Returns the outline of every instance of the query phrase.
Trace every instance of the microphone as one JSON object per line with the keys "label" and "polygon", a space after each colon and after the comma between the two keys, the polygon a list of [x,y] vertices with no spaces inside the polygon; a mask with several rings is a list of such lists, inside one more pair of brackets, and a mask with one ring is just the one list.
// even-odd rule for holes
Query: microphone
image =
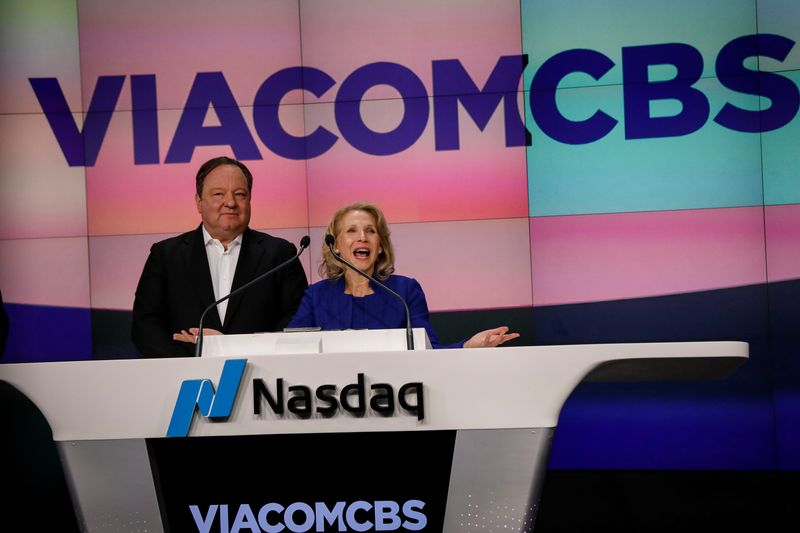
{"label": "microphone", "polygon": [[206,314],[220,303],[241,292],[286,266],[300,257],[303,252],[310,244],[310,237],[307,235],[301,238],[300,245],[300,249],[296,255],[286,261],[263,273],[252,280],[232,291],[228,294],[208,306],[201,315],[199,323],[199,329],[196,342],[195,357],[200,357],[202,353],[203,337],[203,322]]}
{"label": "microphone", "polygon": [[365,277],[398,299],[404,307],[406,315],[406,337],[408,350],[414,350],[414,343],[409,308],[404,298],[388,287],[384,284],[349,262],[335,252],[333,246],[335,242],[334,236],[326,233],[325,242],[334,258],[347,266],[356,272]]}

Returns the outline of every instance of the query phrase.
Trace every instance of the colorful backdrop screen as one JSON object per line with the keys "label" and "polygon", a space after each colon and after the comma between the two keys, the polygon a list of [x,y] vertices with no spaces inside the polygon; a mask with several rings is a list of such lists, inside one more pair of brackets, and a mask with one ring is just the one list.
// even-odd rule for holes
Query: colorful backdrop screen
{"label": "colorful backdrop screen", "polygon": [[705,340],[750,341],[752,359],[726,382],[581,385],[564,408],[551,460],[553,468],[800,469],[800,88],[800,3],[788,0],[637,1],[410,0],[243,0],[231,3],[190,0],[127,2],[42,0],[2,2],[0,20],[0,288],[12,325],[4,362],[138,357],[128,338],[135,286],[151,243],[198,226],[193,178],[202,161],[225,154],[243,160],[255,174],[252,226],[295,242],[310,233],[313,252],[303,260],[310,281],[316,281],[322,232],[335,208],[360,199],[382,206],[391,223],[400,273],[420,279],[443,340],[451,342],[503,320],[522,332],[524,344]]}

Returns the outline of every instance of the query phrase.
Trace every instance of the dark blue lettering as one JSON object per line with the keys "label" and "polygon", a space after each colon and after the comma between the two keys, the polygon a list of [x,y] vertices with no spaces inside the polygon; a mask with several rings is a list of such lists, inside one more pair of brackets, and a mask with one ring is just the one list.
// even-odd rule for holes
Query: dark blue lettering
{"label": "dark blue lettering", "polygon": [[[164,163],[185,163],[191,160],[195,146],[230,146],[236,158],[240,160],[259,160],[261,156],[232,93],[222,72],[197,73],[191,88],[174,136]],[[220,126],[202,126],[209,107],[213,106],[219,120]]]}
{"label": "dark blue lettering", "polygon": [[800,106],[800,94],[797,87],[793,81],[776,73],[752,71],[744,68],[743,62],[747,57],[764,56],[783,61],[796,43],[785,37],[769,34],[742,36],[733,40],[724,46],[717,57],[716,70],[720,83],[727,88],[737,92],[762,96],[771,100],[771,105],[768,109],[757,111],[744,110],[727,102],[713,120],[719,124],[733,130],[743,132],[762,132],[776,130],[788,124],[796,115]]}
{"label": "dark blue lettering", "polygon": [[527,55],[504,56],[499,59],[482,90],[479,90],[458,59],[432,61],[433,80],[435,138],[436,150],[459,150],[458,102],[460,101],[479,129],[483,131],[502,99],[504,106],[505,132],[505,143],[508,147],[530,145],[530,134],[524,125],[517,103],[519,82],[527,62]]}
{"label": "dark blue lettering", "polygon": [[[708,119],[710,109],[708,101],[703,92],[691,86],[700,79],[703,69],[703,60],[699,51],[689,45],[678,43],[663,44],[629,47],[622,48],[625,122],[625,139],[634,139],[668,137],[687,135],[701,128]],[[683,108],[677,115],[664,117],[650,117],[650,106],[652,100],[679,100]],[[672,65],[678,70],[673,80],[650,82],[648,76],[649,65]]]}
{"label": "dark blue lettering", "polygon": [[[424,131],[429,115],[429,105],[427,93],[420,79],[407,67],[395,63],[385,62],[377,62],[358,68],[344,80],[336,97],[335,112],[336,121],[341,133],[352,146],[361,151],[373,155],[390,155],[401,152],[414,144]],[[363,121],[360,111],[361,100],[366,91],[377,85],[389,85],[399,92],[404,105],[404,113],[401,122],[394,130],[387,132],[376,132],[369,129]]]}
{"label": "dark blue lettering", "polygon": [[29,81],[42,108],[59,145],[67,161],[69,166],[94,166],[125,80],[125,76],[99,76],[95,88],[84,122],[83,130],[79,131],[65,97],[56,78],[30,78]]}
{"label": "dark blue lettering", "polygon": [[558,141],[567,144],[584,144],[596,141],[608,134],[618,121],[599,109],[590,118],[580,121],[569,120],[562,115],[557,106],[556,95],[560,81],[567,75],[574,72],[583,72],[598,80],[614,66],[613,61],[601,53],[586,49],[575,49],[562,52],[553,56],[544,62],[532,80],[530,92],[530,105],[533,118],[545,134]]}
{"label": "dark blue lettering", "polygon": [[156,78],[154,74],[146,75],[131,75],[132,120],[134,159],[134,164],[158,164],[160,160],[159,149],[158,121],[156,85]]}
{"label": "dark blue lettering", "polygon": [[336,83],[330,76],[321,70],[309,67],[293,67],[279,71],[268,78],[260,87],[255,96],[253,115],[255,129],[261,140],[271,151],[285,158],[299,160],[308,159],[319,156],[331,148],[339,137],[319,125],[313,133],[304,137],[296,137],[286,132],[280,123],[278,111],[281,100],[290,90],[301,89],[310,92],[317,97],[321,96]]}

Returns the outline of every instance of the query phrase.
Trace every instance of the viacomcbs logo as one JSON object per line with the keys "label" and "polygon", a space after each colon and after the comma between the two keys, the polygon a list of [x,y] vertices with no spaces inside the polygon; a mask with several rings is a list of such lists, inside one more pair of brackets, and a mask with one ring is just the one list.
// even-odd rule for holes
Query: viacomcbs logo
{"label": "viacomcbs logo", "polygon": [[[253,102],[239,103],[223,72],[197,72],[165,157],[160,154],[164,129],[159,123],[157,74],[130,74],[133,164],[188,163],[199,146],[229,146],[238,160],[263,160],[256,138],[279,157],[303,161],[324,155],[342,138],[357,151],[376,156],[390,156],[404,151],[417,144],[432,121],[435,151],[460,150],[460,122],[468,118],[482,132],[495,114],[504,122],[506,147],[533,146],[533,139],[518,105],[521,80],[530,60],[527,55],[500,56],[482,88],[458,58],[434,59],[426,75],[432,75],[432,95],[419,75],[404,65],[387,60],[362,65],[339,82],[327,73],[311,66],[288,67],[269,75],[255,92]],[[750,34],[735,38],[721,46],[713,65],[714,78],[701,50],[687,43],[670,42],[621,47],[619,65],[602,51],[582,48],[563,50],[528,69],[530,83],[525,89],[533,121],[542,133],[560,143],[575,145],[592,143],[604,138],[623,121],[625,140],[686,136],[712,122],[733,131],[751,133],[777,130],[792,122],[800,106],[800,93],[794,81],[779,71],[791,69],[789,65],[768,71],[746,68],[763,57],[783,63],[794,47],[795,40],[776,34]],[[57,77],[34,77],[28,79],[69,166],[94,167],[128,75],[99,75],[81,130]],[[604,77],[613,70],[622,71],[621,112],[611,116],[598,104],[585,106],[585,118],[576,119],[560,109],[557,89],[565,78],[575,75],[607,86],[613,84]],[[286,130],[281,120],[284,96],[297,90],[304,91],[306,101],[330,102],[337,133],[311,121],[308,135],[298,136]],[[390,131],[373,130],[362,115],[362,101],[375,86],[390,86],[403,102],[403,113],[398,125]],[[733,94],[713,116],[707,82],[717,83]],[[679,112],[665,115],[652,112],[654,101],[678,102]],[[652,67],[669,68],[675,72],[671,80],[650,79]],[[739,106],[743,96],[769,100],[769,106]],[[206,115],[213,106],[219,125],[206,125]],[[251,111],[254,136],[242,112],[246,108]]]}
{"label": "viacomcbs logo", "polygon": [[390,500],[383,500],[371,502],[360,500],[348,504],[343,501],[336,502],[332,507],[324,502],[307,503],[297,502],[284,506],[279,503],[268,503],[255,510],[248,504],[240,504],[231,522],[231,508],[226,504],[210,504],[204,511],[199,505],[190,505],[189,508],[199,533],[223,532],[229,533],[248,531],[255,532],[280,533],[286,530],[296,533],[317,532],[325,532],[327,525],[339,532],[390,531],[406,530],[411,531],[420,531],[427,526],[427,517],[422,511],[425,505],[424,501],[412,499],[401,504]]}

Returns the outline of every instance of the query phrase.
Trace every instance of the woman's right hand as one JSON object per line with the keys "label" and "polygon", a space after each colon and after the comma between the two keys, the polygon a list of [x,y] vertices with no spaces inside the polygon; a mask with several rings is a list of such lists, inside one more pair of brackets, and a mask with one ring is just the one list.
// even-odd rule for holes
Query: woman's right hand
{"label": "woman's right hand", "polygon": [[482,331],[477,333],[464,343],[463,347],[466,348],[493,347],[498,346],[508,341],[519,337],[520,333],[508,333],[509,328],[506,326],[496,328]]}

